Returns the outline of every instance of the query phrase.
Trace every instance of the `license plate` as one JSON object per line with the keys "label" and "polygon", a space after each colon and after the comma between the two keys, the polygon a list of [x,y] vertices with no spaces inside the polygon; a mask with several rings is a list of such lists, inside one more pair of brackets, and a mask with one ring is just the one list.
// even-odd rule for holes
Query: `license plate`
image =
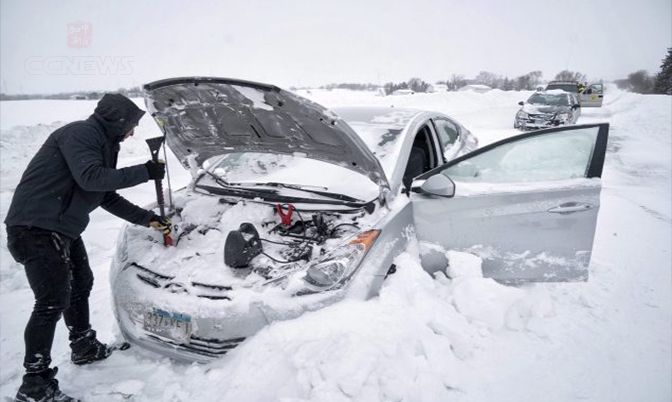
{"label": "license plate", "polygon": [[192,331],[192,324],[190,316],[182,313],[172,312],[154,308],[152,311],[145,313],[143,326],[146,331],[161,337],[166,338],[179,343],[189,343],[189,339]]}
{"label": "license plate", "polygon": [[545,123],[545,121],[540,119],[536,119],[538,120],[535,120],[535,124],[540,125],[546,124]]}

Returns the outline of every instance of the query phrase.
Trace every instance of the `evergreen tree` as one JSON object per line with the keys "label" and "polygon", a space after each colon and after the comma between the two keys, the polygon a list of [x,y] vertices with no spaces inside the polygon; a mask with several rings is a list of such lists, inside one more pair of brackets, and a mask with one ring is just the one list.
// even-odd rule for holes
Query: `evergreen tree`
{"label": "evergreen tree", "polygon": [[672,95],[672,48],[668,48],[668,54],[662,62],[661,67],[661,71],[656,75],[655,79],[653,92],[656,93],[663,94]]}

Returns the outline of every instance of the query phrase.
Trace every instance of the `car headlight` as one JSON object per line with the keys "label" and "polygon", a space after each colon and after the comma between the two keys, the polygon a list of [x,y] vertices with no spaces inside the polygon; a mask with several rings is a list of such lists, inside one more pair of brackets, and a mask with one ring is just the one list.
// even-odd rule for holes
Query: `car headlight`
{"label": "car headlight", "polygon": [[527,119],[529,117],[528,113],[525,112],[521,110],[517,112],[516,118],[521,119]]}
{"label": "car headlight", "polygon": [[328,290],[340,287],[350,278],[357,268],[380,234],[380,230],[371,230],[361,233],[332,251],[315,263],[309,266],[303,279],[307,283],[309,291],[319,291]]}
{"label": "car headlight", "polygon": [[568,113],[561,113],[556,116],[556,120],[562,121],[566,121],[570,118],[570,114]]}

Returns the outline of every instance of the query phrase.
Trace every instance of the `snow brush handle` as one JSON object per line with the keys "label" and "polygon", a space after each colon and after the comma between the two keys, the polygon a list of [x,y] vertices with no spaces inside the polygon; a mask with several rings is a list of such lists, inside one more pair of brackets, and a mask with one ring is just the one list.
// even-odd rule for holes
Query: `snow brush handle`
{"label": "snow brush handle", "polygon": [[[151,156],[154,163],[159,163],[158,153],[165,139],[165,136],[148,139],[146,141],[150,149]],[[160,215],[165,218],[165,202],[162,183],[162,179],[155,179],[155,186],[157,197],[157,203],[159,206]],[[173,246],[173,240],[170,234],[164,234],[163,237],[165,246]]]}

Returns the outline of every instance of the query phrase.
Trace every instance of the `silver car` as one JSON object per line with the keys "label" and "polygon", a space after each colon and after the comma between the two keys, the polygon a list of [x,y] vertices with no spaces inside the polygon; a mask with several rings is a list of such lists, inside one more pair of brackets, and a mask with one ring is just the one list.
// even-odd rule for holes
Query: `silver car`
{"label": "silver car", "polygon": [[586,280],[600,200],[600,180],[608,133],[608,124],[573,126],[527,133],[477,149],[475,136],[451,118],[441,113],[397,108],[351,108],[330,110],[275,86],[218,78],[177,78],[145,85],[146,106],[163,132],[169,147],[194,176],[190,185],[171,194],[170,217],[176,226],[174,247],[165,247],[159,232],[130,224],[122,229],[111,272],[114,311],[124,336],[131,342],[176,359],[205,362],[226,353],[272,321],[292,318],[349,297],[364,299],[376,296],[385,279],[397,270],[394,260],[414,238],[425,244],[441,246],[420,248],[423,267],[430,272],[447,269],[447,253],[436,250],[463,250],[482,257],[484,275],[506,282]]}

